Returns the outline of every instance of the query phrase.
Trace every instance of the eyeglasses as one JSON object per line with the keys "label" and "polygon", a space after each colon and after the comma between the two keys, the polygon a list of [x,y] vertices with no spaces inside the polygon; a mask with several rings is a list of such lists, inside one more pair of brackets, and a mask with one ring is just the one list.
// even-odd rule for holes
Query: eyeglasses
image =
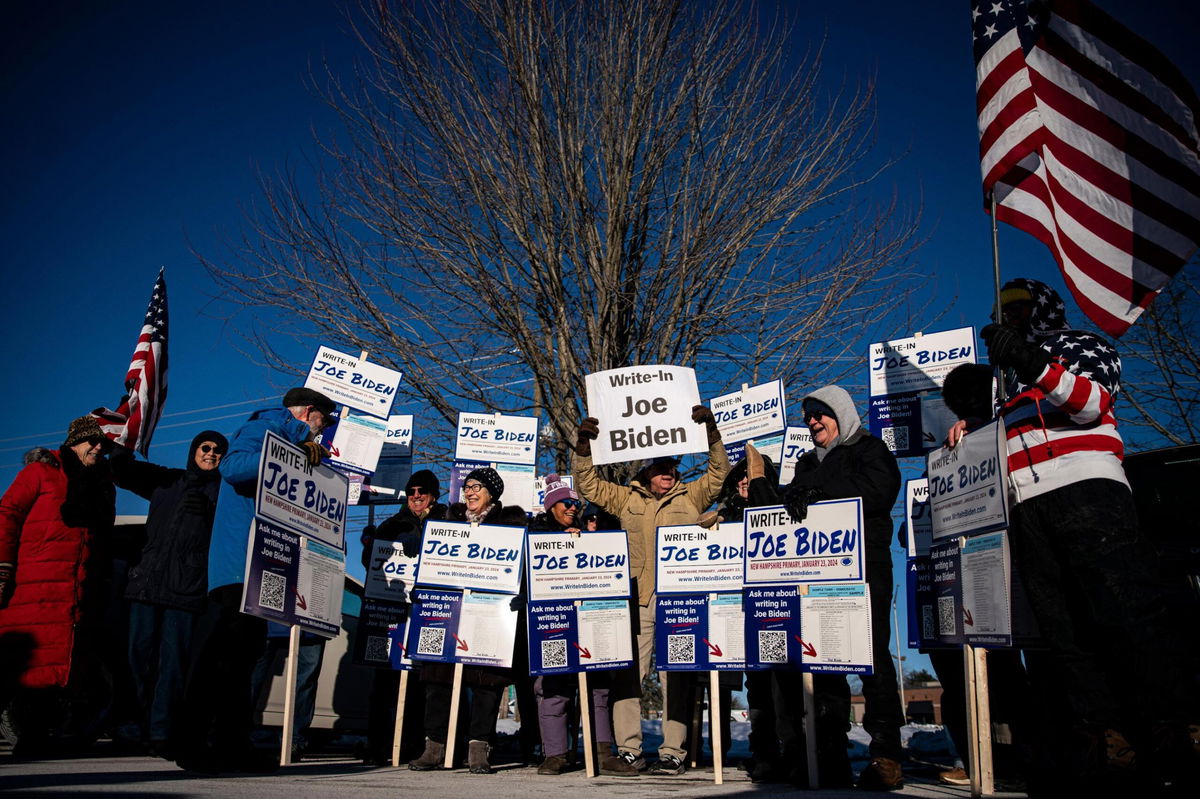
{"label": "eyeglasses", "polygon": [[464,485],[462,489],[463,493],[476,493],[485,488],[481,483],[470,483]]}
{"label": "eyeglasses", "polygon": [[206,443],[199,446],[200,452],[207,454],[207,453],[214,452],[219,456],[223,454],[218,445],[208,444]]}

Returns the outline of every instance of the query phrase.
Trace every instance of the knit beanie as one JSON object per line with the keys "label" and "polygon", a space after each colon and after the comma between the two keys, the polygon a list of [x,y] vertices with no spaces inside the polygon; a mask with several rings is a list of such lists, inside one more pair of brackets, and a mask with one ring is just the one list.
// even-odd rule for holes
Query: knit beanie
{"label": "knit beanie", "polygon": [[476,480],[481,483],[488,492],[493,501],[498,501],[504,490],[504,482],[496,470],[490,467],[483,467],[474,470],[468,474],[464,480],[464,485],[472,480]]}

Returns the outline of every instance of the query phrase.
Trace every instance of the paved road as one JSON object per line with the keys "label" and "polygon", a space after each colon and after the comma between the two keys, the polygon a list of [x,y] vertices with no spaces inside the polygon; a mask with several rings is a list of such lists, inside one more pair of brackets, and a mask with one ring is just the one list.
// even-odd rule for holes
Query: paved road
{"label": "paved road", "polygon": [[[507,767],[490,776],[471,775],[463,771],[417,773],[406,769],[368,768],[345,756],[332,756],[306,760],[270,775],[205,777],[185,772],[168,762],[146,756],[92,757],[38,761],[16,761],[9,755],[0,755],[0,790],[6,797],[131,795],[145,797],[254,797],[258,799],[361,799],[376,796],[393,796],[397,790],[426,799],[477,796],[492,799],[533,799],[538,796],[563,799],[565,792],[584,792],[599,799],[646,799],[650,797],[727,797],[752,794],[769,796],[795,793],[791,786],[753,785],[743,772],[727,767],[723,786],[713,785],[711,768],[700,768],[679,777],[597,778],[588,780],[581,771],[557,777],[539,777],[533,767]],[[968,789],[943,786],[918,777],[908,777],[906,787],[890,796],[958,799],[969,796]],[[832,789],[803,795],[836,799],[864,799],[865,793]],[[1023,794],[997,794],[1016,798]]]}

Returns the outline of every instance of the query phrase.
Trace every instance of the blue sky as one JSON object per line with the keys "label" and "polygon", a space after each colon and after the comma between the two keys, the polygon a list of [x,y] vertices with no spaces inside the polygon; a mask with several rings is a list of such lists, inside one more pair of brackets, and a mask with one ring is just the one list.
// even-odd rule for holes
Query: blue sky
{"label": "blue sky", "polygon": [[[273,405],[292,380],[257,364],[238,332],[221,317],[225,310],[191,249],[219,258],[224,242],[236,239],[243,211],[257,200],[257,174],[303,167],[312,150],[311,129],[329,130],[335,123],[308,86],[308,75],[326,59],[337,72],[348,69],[357,52],[339,3],[310,0],[275,2],[217,0],[207,3],[29,3],[9,7],[0,83],[5,110],[2,211],[10,387],[0,403],[9,428],[0,438],[0,484],[9,485],[28,446],[60,444],[69,420],[99,405],[115,403],[158,267],[167,267],[171,321],[169,402],[150,454],[154,461],[180,466],[190,437],[206,426],[232,433],[260,397]],[[831,88],[875,78],[878,102],[875,158],[901,157],[880,179],[874,191],[922,209],[926,242],[916,259],[933,278],[936,306],[947,309],[939,328],[983,323],[990,305],[990,224],[981,209],[968,3],[899,3],[870,0],[853,4],[797,2],[799,48],[825,38],[825,79]],[[1163,50],[1196,85],[1199,72],[1189,3],[1101,0],[1100,5]],[[1063,287],[1049,253],[1024,233],[1001,229],[1003,275],[1027,275]],[[144,503],[126,494],[119,503],[120,512],[140,513]]]}

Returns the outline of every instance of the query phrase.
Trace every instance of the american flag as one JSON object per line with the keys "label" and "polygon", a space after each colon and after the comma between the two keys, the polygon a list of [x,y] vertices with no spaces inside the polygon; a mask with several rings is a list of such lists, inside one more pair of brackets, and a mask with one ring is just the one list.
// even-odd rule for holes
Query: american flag
{"label": "american flag", "polygon": [[125,378],[126,397],[114,412],[104,407],[93,411],[106,435],[116,443],[147,455],[152,435],[163,410],[167,392],[167,366],[168,310],[164,270],[159,271],[131,362]]}
{"label": "american flag", "polygon": [[1080,308],[1106,333],[1121,336],[1196,250],[1200,239],[1200,136],[1196,133],[1200,104],[1192,87],[1162,54],[1086,0],[989,0],[972,3],[974,51],[977,68],[977,109],[984,191],[994,192],[998,218],[1035,236],[1050,248]]}

